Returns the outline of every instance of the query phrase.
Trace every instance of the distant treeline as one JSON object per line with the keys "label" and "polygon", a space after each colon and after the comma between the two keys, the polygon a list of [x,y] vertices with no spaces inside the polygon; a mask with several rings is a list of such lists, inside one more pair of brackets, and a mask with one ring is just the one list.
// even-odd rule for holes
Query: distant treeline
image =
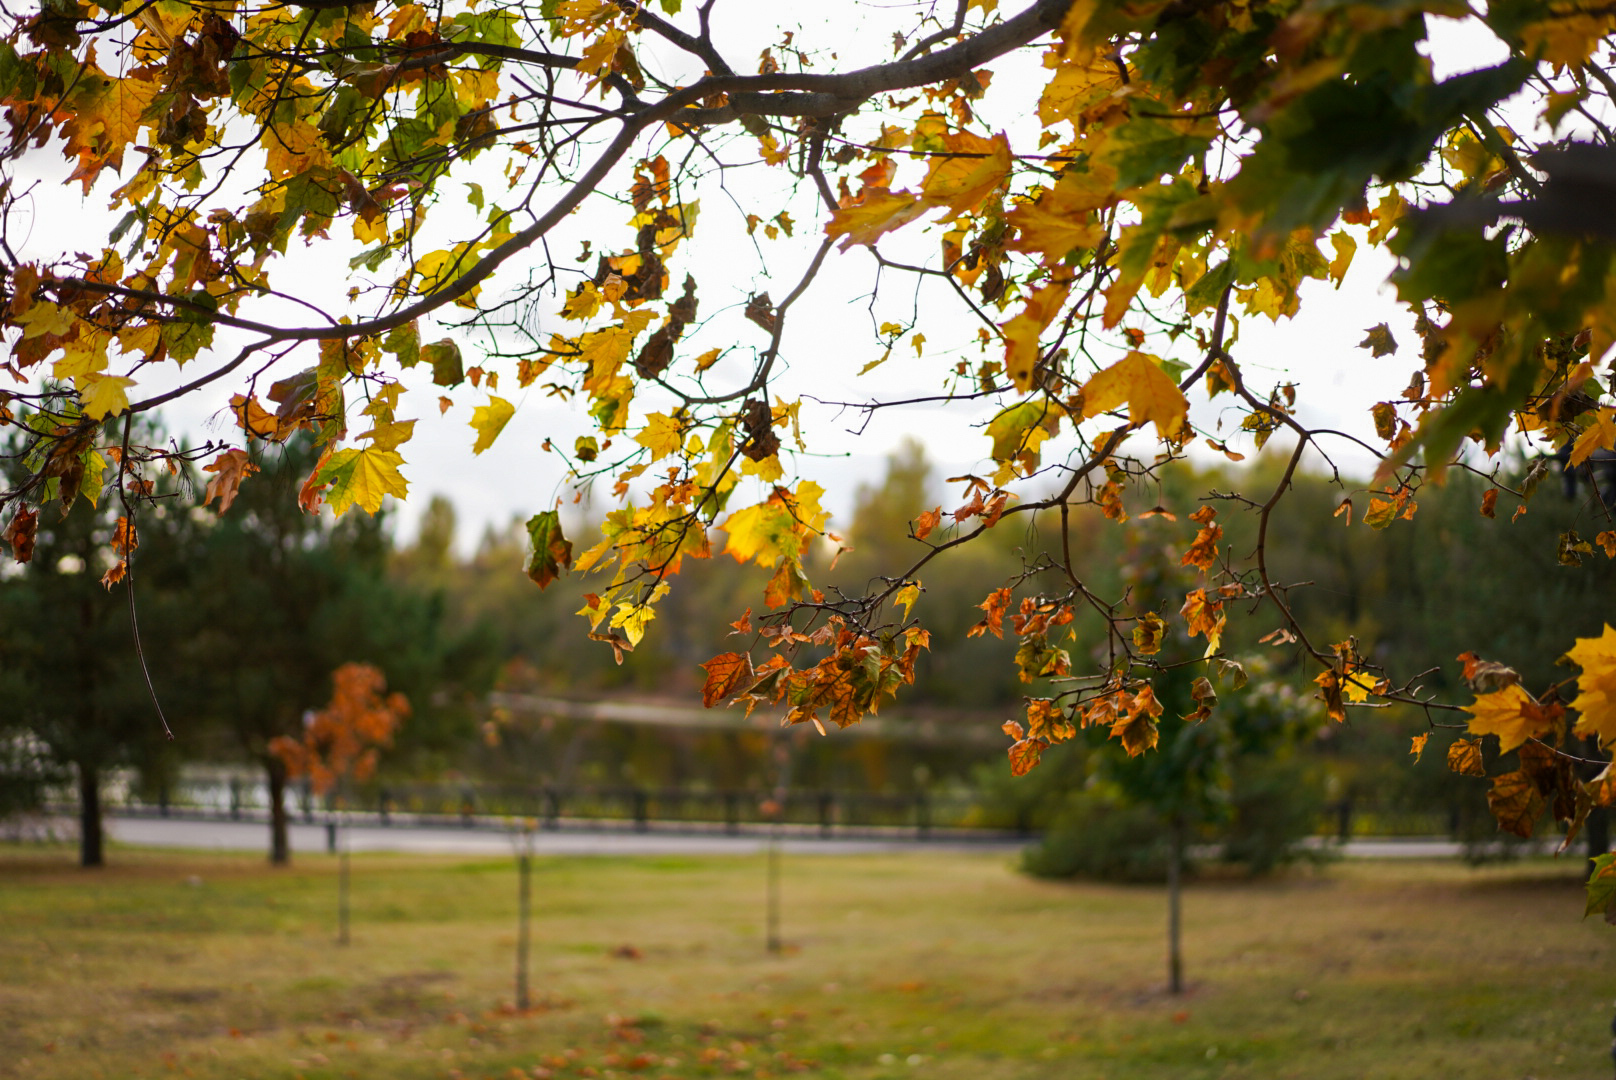
{"label": "distant treeline", "polygon": [[[572,574],[542,593],[521,574],[526,540],[519,523],[485,533],[471,558],[457,557],[453,504],[434,498],[412,543],[394,544],[387,517],[305,515],[297,508],[297,486],[313,465],[313,450],[296,439],[286,447],[254,448],[263,471],[244,484],[228,514],[199,507],[204,477],[182,472],[165,480],[162,501],[139,518],[133,582],[146,677],[133,645],[126,583],[102,587],[121,506],[112,492],[62,520],[42,520],[33,561],[0,574],[0,773],[12,776],[2,810],[39,774],[77,778],[91,825],[97,776],[129,766],[155,786],[185,761],[257,763],[276,789],[285,772],[266,746],[330,696],[330,671],[348,660],[376,663],[416,707],[383,763],[381,779],[458,777],[562,783],[694,784],[724,790],[767,790],[780,779],[780,759],[770,732],[603,725],[489,707],[490,690],[580,698],[639,694],[696,703],[705,660],[738,646],[730,631],[762,571],[722,556],[686,563],[643,643],[619,664],[578,615],[591,581]],[[1421,489],[1413,517],[1376,530],[1360,521],[1368,500],[1358,483],[1305,473],[1267,538],[1268,561],[1306,624],[1356,638],[1364,653],[1452,699],[1462,698],[1456,656],[1466,650],[1516,666],[1534,693],[1566,674],[1554,664],[1572,635],[1597,635],[1609,612],[1616,565],[1599,550],[1571,566],[1558,555],[1567,530],[1590,537],[1611,526],[1598,499],[1551,476],[1518,518],[1509,494],[1484,518],[1481,479],[1455,471],[1444,486]],[[1017,679],[1012,641],[968,634],[984,599],[1058,538],[1050,521],[1010,518],[986,537],[929,564],[914,612],[933,634],[915,681],[882,716],[927,718],[938,730],[996,731],[1032,689]],[[1090,589],[1110,599],[1169,587],[1196,528],[1187,516],[1215,492],[1227,544],[1246,552],[1256,541],[1241,499],[1265,499],[1279,475],[1270,452],[1248,467],[1166,469],[1159,484],[1127,492],[1125,524],[1092,515],[1073,522]],[[1348,725],[1330,725],[1317,705],[1311,752],[1328,766],[1331,793],[1384,802],[1481,798],[1441,769],[1447,734],[1440,731],[1418,766],[1408,757],[1409,735],[1428,730],[1426,717],[1411,709],[1354,710]],[[1004,768],[1002,746],[979,737],[920,740],[839,737],[833,732],[792,756],[792,782],[839,790],[904,791],[931,785],[976,785]],[[898,563],[915,516],[962,502],[958,487],[936,478],[917,443],[892,456],[883,480],[859,490],[850,522],[833,523],[850,551],[829,543],[811,553],[810,576],[827,593]],[[1289,648],[1259,644],[1263,624],[1234,620],[1223,644],[1228,656],[1266,655],[1266,670],[1312,709],[1310,678]],[[1068,647],[1078,671],[1101,658],[1104,624],[1078,617]],[[1501,479],[1517,484],[1530,463],[1511,461]],[[153,689],[175,735],[166,739],[151,693]]]}

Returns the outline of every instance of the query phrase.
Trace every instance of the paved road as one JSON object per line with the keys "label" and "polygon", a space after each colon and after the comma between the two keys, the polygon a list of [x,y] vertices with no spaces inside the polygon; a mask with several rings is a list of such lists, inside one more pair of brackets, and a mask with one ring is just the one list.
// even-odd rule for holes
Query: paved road
{"label": "paved road", "polygon": [[[695,835],[664,831],[568,830],[535,833],[535,852],[542,854],[588,855],[725,854],[750,856],[766,849],[766,835]],[[262,823],[141,818],[110,818],[107,827],[116,842],[141,846],[252,851],[267,846],[267,826]],[[514,837],[491,830],[439,827],[355,825],[347,833],[350,850],[368,852],[507,855],[516,850]],[[795,854],[837,855],[929,851],[967,852],[1008,855],[1022,848],[1024,841],[996,839],[979,840],[894,838],[887,839],[787,837],[782,849]],[[1457,856],[1461,846],[1445,839],[1368,839],[1351,841],[1339,851],[1350,858],[1441,858]],[[292,850],[312,853],[325,851],[328,838],[324,825],[292,824]]]}
{"label": "paved road", "polygon": [[[690,834],[667,831],[577,830],[535,832],[534,849],[537,854],[595,855],[716,854],[750,855],[766,850],[767,835]],[[514,836],[485,828],[354,825],[347,830],[347,843],[351,851],[433,854],[472,854],[509,855],[517,849]],[[256,850],[267,846],[268,828],[264,823],[140,818],[110,818],[107,827],[113,840],[130,845],[228,850]],[[860,854],[923,850],[1010,853],[1020,849],[1024,841],[891,838],[785,838],[781,849],[798,854]],[[321,852],[327,849],[327,833],[324,825],[292,824],[289,837],[294,851]]]}

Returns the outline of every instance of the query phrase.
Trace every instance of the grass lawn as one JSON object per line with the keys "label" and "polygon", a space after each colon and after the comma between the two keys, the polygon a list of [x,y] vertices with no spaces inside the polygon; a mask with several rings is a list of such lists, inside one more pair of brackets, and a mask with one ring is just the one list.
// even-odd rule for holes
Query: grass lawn
{"label": "grass lawn", "polygon": [[0,847],[0,1078],[75,1080],[139,1078],[448,1078],[709,1077],[1166,1078],[1579,1078],[1611,1076],[1609,1026],[1616,989],[1616,928],[1580,919],[1579,859],[1475,871],[1449,863],[1352,863],[1264,882],[1200,881],[1186,891],[1187,996],[1162,993],[1164,899],[1158,888],[1044,883],[1019,876],[1004,856],[789,857],[784,864],[786,955],[762,951],[762,858],[540,859],[534,874],[534,1010],[519,1016],[511,1006],[517,887],[513,862],[409,856],[354,857],[354,944],[334,945],[335,860],[307,854],[289,871],[271,871],[259,857],[113,850],[108,870],[80,872],[65,848]]}

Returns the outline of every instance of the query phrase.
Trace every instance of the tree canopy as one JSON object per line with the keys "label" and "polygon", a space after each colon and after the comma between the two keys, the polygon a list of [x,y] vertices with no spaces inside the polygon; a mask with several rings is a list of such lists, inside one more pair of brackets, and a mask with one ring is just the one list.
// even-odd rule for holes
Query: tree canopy
{"label": "tree canopy", "polygon": [[[134,509],[177,455],[205,456],[210,504],[253,482],[253,445],[310,430],[321,451],[297,498],[304,511],[374,511],[407,492],[406,457],[423,380],[477,402],[471,425],[479,453],[539,394],[572,403],[592,430],[545,446],[615,502],[598,540],[576,556],[556,508],[531,518],[529,575],[542,587],[567,570],[601,574],[580,614],[618,656],[640,643],[685,560],[724,555],[768,572],[762,592],[734,624],[742,644],[707,662],[706,703],[785,704],[789,723],[853,724],[901,688],[927,644],[923,577],[946,574],[952,552],[998,530],[1043,531],[1018,573],[986,595],[978,633],[1016,636],[1018,677],[1038,688],[1010,755],[1018,772],[1083,727],[1106,727],[1133,753],[1154,745],[1163,635],[1196,637],[1209,677],[1240,678],[1219,647],[1229,617],[1248,611],[1314,670],[1328,716],[1401,702],[1517,753],[1520,767],[1494,778],[1494,807],[1505,828],[1528,830],[1546,808],[1574,831],[1590,806],[1616,797],[1616,780],[1566,736],[1616,740],[1616,632],[1565,644],[1579,677],[1529,692],[1503,659],[1466,662],[1475,702],[1436,701],[1420,675],[1307,624],[1266,555],[1270,526],[1306,457],[1354,447],[1378,461],[1372,485],[1341,500],[1335,513],[1379,529],[1416,515],[1420,487],[1459,467],[1488,478],[1481,514],[1521,513],[1549,463],[1511,470],[1512,447],[1555,449],[1576,470],[1616,448],[1616,415],[1600,367],[1616,338],[1610,208],[1613,12],[1582,0],[1499,0],[1482,12],[1454,0],[1043,0],[1011,7],[975,0],[888,12],[835,4],[813,31],[716,3],[544,0],[530,4],[43,0],[0,44],[0,91],[9,125],[3,180],[6,368],[18,381],[0,400],[0,423],[22,431],[22,478],[3,493],[4,538],[25,561],[40,517],[112,488]],[[837,549],[813,457],[826,424],[915,404],[982,423],[981,459],[956,508],[898,507],[908,543],[861,588],[816,589],[812,558]],[[1393,256],[1392,286],[1413,315],[1420,357],[1353,431],[1310,426],[1299,406],[1345,364],[1325,349],[1276,386],[1238,343],[1239,318],[1300,319],[1306,281],[1340,281],[1361,249]],[[1139,517],[1163,465],[1193,452],[1242,457],[1281,433],[1282,462],[1252,494],[1210,490],[1182,528],[1181,560],[1200,580],[1152,611],[1127,588],[1102,593],[1073,538],[1078,519]],[[43,159],[66,160],[60,177],[110,204],[98,251],[15,234]],[[131,417],[226,385],[235,436],[191,451],[131,435]],[[872,314],[901,293],[908,317],[874,317],[867,349],[825,349],[826,326],[798,316],[816,289],[868,274]],[[1456,22],[1493,51],[1497,62],[1439,77],[1431,56],[1434,26]],[[1560,536],[1562,560],[1616,554],[1616,532],[1598,498],[1589,533]],[[1075,659],[1061,643],[1075,619],[1103,627],[1106,648]],[[1224,543],[1224,525],[1243,513],[1256,522],[1248,549]],[[724,269],[748,248],[763,267],[750,287]],[[1384,323],[1361,343],[1377,358],[1399,349]],[[1616,866],[1605,856],[1595,906],[1616,896]],[[1462,741],[1454,768],[1480,769],[1474,741]],[[873,375],[898,350],[906,375]],[[786,393],[792,368],[814,391]]]}

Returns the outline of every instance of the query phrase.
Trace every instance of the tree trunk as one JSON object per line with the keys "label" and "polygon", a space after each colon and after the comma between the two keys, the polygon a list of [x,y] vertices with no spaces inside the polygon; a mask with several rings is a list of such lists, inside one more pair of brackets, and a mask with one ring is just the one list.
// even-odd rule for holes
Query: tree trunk
{"label": "tree trunk", "polygon": [[1584,826],[1584,834],[1586,839],[1589,874],[1593,869],[1593,860],[1598,856],[1608,853],[1610,849],[1610,833],[1609,828],[1610,812],[1608,808],[1594,807],[1590,811]]}
{"label": "tree trunk", "polygon": [[98,867],[104,865],[102,812],[99,789],[99,770],[82,762],[78,766],[78,780],[80,804],[80,858],[82,867]]}
{"label": "tree trunk", "polygon": [[281,866],[288,865],[290,861],[288,822],[285,800],[287,782],[286,765],[278,758],[271,756],[265,762],[268,784],[270,811],[270,830],[271,834],[270,861],[273,865]]}
{"label": "tree trunk", "polygon": [[[1590,876],[1594,870],[1594,858],[1610,852],[1610,809],[1596,806],[1590,810],[1583,827],[1588,861],[1587,872]],[[1596,739],[1588,737],[1582,740],[1582,751],[1586,757],[1598,758],[1599,745]]]}
{"label": "tree trunk", "polygon": [[1184,831],[1182,819],[1175,817],[1170,824],[1169,847],[1167,870],[1168,912],[1168,984],[1169,992],[1175,995],[1183,992],[1181,944],[1181,885]]}

